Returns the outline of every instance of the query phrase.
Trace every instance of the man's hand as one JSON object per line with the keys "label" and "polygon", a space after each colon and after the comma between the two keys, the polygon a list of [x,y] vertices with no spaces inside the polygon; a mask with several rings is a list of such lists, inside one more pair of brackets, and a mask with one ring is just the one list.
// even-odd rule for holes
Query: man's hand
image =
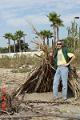
{"label": "man's hand", "polygon": [[67,63],[63,66],[67,66],[66,67],[71,64]]}

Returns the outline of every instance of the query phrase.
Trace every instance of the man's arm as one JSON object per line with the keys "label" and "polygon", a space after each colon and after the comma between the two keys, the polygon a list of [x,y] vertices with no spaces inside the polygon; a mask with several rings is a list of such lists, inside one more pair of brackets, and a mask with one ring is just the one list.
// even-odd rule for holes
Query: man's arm
{"label": "man's arm", "polygon": [[68,55],[71,59],[70,60],[66,65],[66,66],[70,65],[75,58],[75,55],[72,53],[68,53]]}

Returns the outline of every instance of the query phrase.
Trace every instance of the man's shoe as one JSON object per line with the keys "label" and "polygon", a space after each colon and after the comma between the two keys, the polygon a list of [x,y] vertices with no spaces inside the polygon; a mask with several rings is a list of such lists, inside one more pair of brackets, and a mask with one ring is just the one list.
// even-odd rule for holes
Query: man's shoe
{"label": "man's shoe", "polygon": [[56,102],[62,99],[62,97],[53,97],[53,100]]}
{"label": "man's shoe", "polygon": [[53,97],[53,100],[55,101],[60,98],[56,97]]}
{"label": "man's shoe", "polygon": [[68,99],[66,98],[62,98],[63,103],[64,102],[67,102]]}

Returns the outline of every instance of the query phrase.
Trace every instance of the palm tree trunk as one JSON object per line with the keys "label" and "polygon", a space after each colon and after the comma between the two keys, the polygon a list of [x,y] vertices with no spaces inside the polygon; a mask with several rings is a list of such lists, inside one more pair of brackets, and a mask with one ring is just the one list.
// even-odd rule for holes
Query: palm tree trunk
{"label": "palm tree trunk", "polygon": [[14,54],[16,50],[15,47],[15,39],[14,41]]}
{"label": "palm tree trunk", "polygon": [[21,52],[21,42],[19,38],[19,52]]}
{"label": "palm tree trunk", "polygon": [[10,39],[8,39],[8,45],[9,53],[11,53],[10,44]]}
{"label": "palm tree trunk", "polygon": [[55,25],[53,31],[54,29],[54,43],[56,43],[56,27]]}
{"label": "palm tree trunk", "polygon": [[59,39],[59,27],[57,27],[57,42]]}
{"label": "palm tree trunk", "polygon": [[49,38],[47,38],[47,44],[49,47]]}
{"label": "palm tree trunk", "polygon": [[45,38],[43,38],[43,45],[45,45]]}
{"label": "palm tree trunk", "polygon": [[24,53],[25,51],[25,35],[23,36],[24,42]]}

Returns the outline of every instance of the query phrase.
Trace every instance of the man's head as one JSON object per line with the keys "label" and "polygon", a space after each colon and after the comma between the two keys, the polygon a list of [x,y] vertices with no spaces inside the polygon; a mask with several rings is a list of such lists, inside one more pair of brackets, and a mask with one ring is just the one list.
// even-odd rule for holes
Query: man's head
{"label": "man's head", "polygon": [[56,44],[57,49],[61,49],[63,45],[62,42],[63,41],[58,41]]}

